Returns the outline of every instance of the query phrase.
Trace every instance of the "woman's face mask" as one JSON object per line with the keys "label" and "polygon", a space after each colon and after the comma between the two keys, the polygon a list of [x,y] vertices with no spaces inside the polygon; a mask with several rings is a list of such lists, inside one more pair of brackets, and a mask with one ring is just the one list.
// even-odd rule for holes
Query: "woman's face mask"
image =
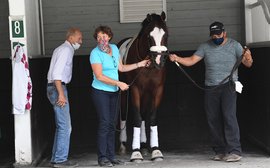
{"label": "woman's face mask", "polygon": [[109,53],[111,49],[109,45],[109,41],[110,39],[108,35],[107,34],[99,33],[98,32],[97,40],[98,46],[100,50],[104,52]]}

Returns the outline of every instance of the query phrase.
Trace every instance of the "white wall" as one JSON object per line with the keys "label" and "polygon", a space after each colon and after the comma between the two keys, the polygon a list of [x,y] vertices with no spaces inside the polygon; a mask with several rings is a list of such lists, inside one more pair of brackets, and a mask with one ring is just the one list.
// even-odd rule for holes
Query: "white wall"
{"label": "white wall", "polygon": [[246,30],[246,43],[251,46],[270,46],[270,18],[269,12],[270,2],[267,0],[245,0],[245,10]]}
{"label": "white wall", "polygon": [[8,24],[9,24],[8,20],[9,10],[8,0],[0,0],[0,34],[0,59],[3,58],[10,58],[11,54],[10,49],[9,32],[9,28]]}

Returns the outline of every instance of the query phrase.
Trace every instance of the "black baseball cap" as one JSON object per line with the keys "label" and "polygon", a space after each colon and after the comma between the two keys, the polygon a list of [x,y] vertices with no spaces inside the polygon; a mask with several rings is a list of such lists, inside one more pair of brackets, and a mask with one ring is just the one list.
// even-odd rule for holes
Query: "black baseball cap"
{"label": "black baseball cap", "polygon": [[215,35],[219,35],[225,30],[224,27],[223,23],[219,22],[215,21],[217,22],[213,22],[209,27],[210,32],[210,36]]}

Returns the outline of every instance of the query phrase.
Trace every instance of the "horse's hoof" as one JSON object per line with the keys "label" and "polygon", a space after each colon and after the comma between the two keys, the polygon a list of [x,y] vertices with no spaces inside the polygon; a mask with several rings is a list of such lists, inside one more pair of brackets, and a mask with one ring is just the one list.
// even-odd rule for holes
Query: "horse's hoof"
{"label": "horse's hoof", "polygon": [[148,154],[148,149],[144,148],[143,149],[142,147],[141,152],[143,156],[147,156]]}
{"label": "horse's hoof", "polygon": [[163,158],[156,158],[152,160],[152,161],[156,162],[163,161]]}
{"label": "horse's hoof", "polygon": [[162,161],[163,159],[163,155],[161,151],[157,149],[152,151],[152,156],[151,160],[154,161]]}
{"label": "horse's hoof", "polygon": [[131,161],[134,163],[140,163],[144,160],[136,160],[138,159]]}
{"label": "horse's hoof", "polygon": [[124,144],[123,146],[122,142],[119,149],[119,155],[125,155],[126,153],[126,148]]}
{"label": "horse's hoof", "polygon": [[131,162],[139,163],[143,160],[143,156],[142,156],[140,151],[133,151],[130,159]]}

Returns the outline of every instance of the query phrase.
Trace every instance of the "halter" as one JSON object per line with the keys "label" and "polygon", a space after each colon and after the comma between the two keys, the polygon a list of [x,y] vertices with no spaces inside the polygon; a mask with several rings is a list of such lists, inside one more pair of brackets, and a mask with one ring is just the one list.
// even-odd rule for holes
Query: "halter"
{"label": "halter", "polygon": [[[155,68],[159,69],[163,68],[163,67],[165,64],[167,57],[168,59],[169,53],[167,50],[167,47],[163,46],[152,46],[150,49],[149,55],[150,57],[151,62],[153,63]],[[156,62],[156,58],[159,54],[160,56],[160,64],[157,64]]]}

